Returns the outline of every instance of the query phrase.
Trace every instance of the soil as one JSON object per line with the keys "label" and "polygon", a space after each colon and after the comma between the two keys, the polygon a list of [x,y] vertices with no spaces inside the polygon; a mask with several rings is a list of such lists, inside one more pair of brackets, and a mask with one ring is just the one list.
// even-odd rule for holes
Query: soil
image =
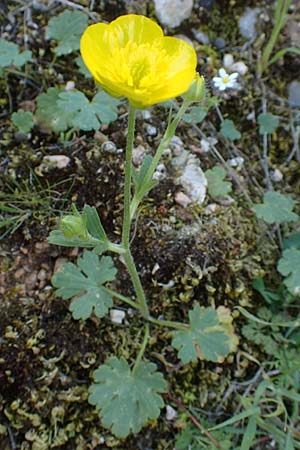
{"label": "soil", "polygon": [[[74,321],[68,308],[70,302],[58,298],[51,283],[53,272],[66,261],[76,261],[81,249],[52,246],[47,241],[48,233],[56,227],[63,212],[69,210],[73,202],[80,211],[84,204],[95,206],[112,241],[119,242],[122,222],[122,202],[124,151],[113,154],[99,150],[104,140],[113,141],[118,149],[125,149],[127,114],[124,104],[119,109],[119,119],[108,126],[102,125],[100,132],[74,132],[67,140],[36,125],[28,136],[17,133],[10,119],[11,112],[19,109],[36,110],[35,97],[51,86],[63,85],[70,80],[87,95],[97,92],[93,82],[76,71],[72,56],[59,58],[53,63],[53,41],[45,40],[44,31],[49,19],[64,9],[63,2],[36,2],[35,6],[17,2],[0,6],[1,30],[5,38],[22,45],[25,37],[34,55],[34,80],[12,73],[1,79],[0,150],[0,204],[13,208],[16,219],[1,229],[0,274],[0,449],[45,450],[52,448],[79,450],[115,448],[119,450],[165,450],[174,448],[175,437],[188,421],[186,414],[167,421],[165,409],[158,420],[146,426],[138,435],[120,441],[103,427],[96,410],[86,401],[94,370],[111,355],[123,356],[133,362],[143,336],[143,323],[137,314],[128,315],[124,325],[113,324],[109,318]],[[255,113],[261,112],[262,99],[267,102],[268,110],[281,118],[281,125],[269,140],[269,170],[279,169],[284,178],[275,189],[299,199],[300,187],[300,162],[296,157],[287,160],[294,143],[290,131],[292,113],[287,101],[287,86],[300,72],[300,58],[288,55],[270,68],[258,82],[256,74],[256,62],[263,44],[257,37],[257,47],[247,46],[238,31],[238,19],[247,7],[260,7],[262,12],[257,25],[260,33],[270,34],[272,3],[249,1],[218,2],[210,9],[194,7],[191,17],[177,30],[165,30],[169,35],[182,34],[193,40],[198,53],[199,67],[210,90],[214,67],[221,67],[224,52],[233,54],[235,59],[245,61],[249,69],[242,82],[242,90],[223,95],[219,107],[224,118],[231,118],[243,136],[236,144],[220,137],[218,111],[212,108],[200,128],[181,122],[176,133],[186,148],[200,159],[202,169],[206,170],[221,162],[212,152],[204,153],[200,143],[202,135],[217,137],[219,151],[224,159],[241,156],[246,160],[241,169],[233,169],[230,178],[233,185],[232,201],[216,202],[208,197],[203,205],[183,207],[174,200],[179,189],[171,163],[166,159],[167,177],[151,191],[141,210],[132,243],[132,250],[154,318],[162,314],[169,320],[188,319],[188,311],[197,300],[202,306],[226,306],[233,312],[235,332],[240,338],[238,353],[227,356],[223,364],[200,362],[182,365],[171,345],[171,333],[154,328],[145,357],[156,363],[168,381],[170,395],[165,395],[165,403],[178,409],[173,398],[202,410],[208,419],[222,421],[236,412],[236,399],[225,394],[233,384],[252,379],[257,372],[257,360],[263,362],[266,356],[262,349],[243,338],[240,330],[247,320],[234,307],[241,306],[255,314],[264,301],[252,287],[253,279],[264,276],[267,283],[275,288],[280,284],[276,263],[280,254],[276,230],[257,221],[252,209],[253,203],[260,202],[266,187],[261,161],[262,140],[257,127]],[[152,107],[150,120],[138,116],[136,143],[144,146],[150,154],[157,146],[164,131],[168,116],[166,108]],[[124,13],[135,12],[155,17],[153,4],[149,1],[102,1],[95,4],[92,12],[97,20],[111,20]],[[44,155],[67,155],[72,160],[67,167],[41,173],[39,169]],[[225,51],[199,45],[192,33],[192,27],[207,32],[212,42],[217,36],[226,39]],[[119,278],[115,286],[123,295],[132,296],[133,288],[123,264],[115,257]],[[278,42],[278,48],[291,46],[286,28]],[[157,128],[156,136],[149,136],[146,131],[147,123]],[[297,21],[299,13],[296,6],[290,10],[291,20]],[[265,441],[252,449],[276,448]],[[0,219],[10,219],[13,213],[0,210]],[[214,214],[208,213],[206,206],[216,204]],[[74,5],[89,6],[87,1],[75,1]]]}

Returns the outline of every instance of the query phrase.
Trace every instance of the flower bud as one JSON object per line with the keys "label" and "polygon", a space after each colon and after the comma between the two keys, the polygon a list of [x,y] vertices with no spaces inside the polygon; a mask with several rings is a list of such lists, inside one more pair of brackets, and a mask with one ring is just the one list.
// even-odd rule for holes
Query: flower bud
{"label": "flower bud", "polygon": [[189,89],[182,95],[183,99],[192,102],[198,102],[202,101],[205,95],[205,82],[204,77],[199,75],[199,73],[196,73],[196,77],[195,78],[190,85]]}
{"label": "flower bud", "polygon": [[65,215],[67,216],[63,217],[60,223],[60,229],[64,235],[64,236],[68,238],[81,237],[87,237],[88,232],[87,231],[85,221],[83,216],[77,215]]}

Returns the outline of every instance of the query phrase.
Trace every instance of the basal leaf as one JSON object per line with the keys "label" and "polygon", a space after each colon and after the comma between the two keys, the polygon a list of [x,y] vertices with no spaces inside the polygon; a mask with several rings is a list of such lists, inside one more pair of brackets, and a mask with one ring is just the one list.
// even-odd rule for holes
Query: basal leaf
{"label": "basal leaf", "polygon": [[84,62],[81,56],[78,56],[75,60],[76,63],[79,69],[79,72],[87,78],[92,78],[92,76],[90,72],[84,63]]}
{"label": "basal leaf", "polygon": [[290,234],[283,242],[283,248],[284,250],[290,248],[295,248],[299,250],[300,250],[300,233],[296,233],[294,234]]}
{"label": "basal leaf", "polygon": [[11,65],[18,67],[21,67],[33,57],[31,51],[26,50],[22,52],[19,51],[18,45],[12,42],[8,41],[4,39],[0,39],[0,67],[7,67]]}
{"label": "basal leaf", "polygon": [[91,103],[94,112],[97,116],[99,118],[100,122],[105,124],[109,124],[114,121],[118,118],[118,105],[120,104],[120,100],[116,99],[105,92],[101,91],[97,94],[96,94]]}
{"label": "basal leaf", "polygon": [[19,109],[18,112],[13,113],[11,117],[13,123],[17,128],[19,131],[26,134],[27,133],[34,127],[33,114],[30,112]]}
{"label": "basal leaf", "polygon": [[61,271],[55,273],[52,278],[53,285],[58,289],[56,294],[64,299],[66,299],[76,296],[70,305],[70,309],[75,319],[86,319],[94,312],[97,317],[103,317],[108,311],[113,304],[112,296],[103,285],[105,283],[114,279],[117,271],[113,264],[112,258],[105,256],[100,259],[97,255],[89,251],[85,251],[82,257],[78,259],[78,267],[72,263],[68,263],[62,266]]}
{"label": "basal leaf", "polygon": [[220,132],[222,136],[231,140],[236,140],[241,138],[241,133],[237,130],[233,121],[228,119],[227,119],[222,122]]}
{"label": "basal leaf", "polygon": [[87,98],[82,92],[75,90],[67,91],[59,93],[59,98],[57,102],[59,108],[62,110],[73,114],[71,121],[72,123],[72,127],[86,131],[97,130],[99,129],[100,125],[99,121],[90,102]]}
{"label": "basal leaf", "polygon": [[72,90],[59,93],[59,98],[57,102],[59,108],[66,112],[72,113],[71,122],[73,127],[77,129],[86,130],[84,131],[98,130],[102,122],[107,124],[117,119],[118,115],[118,111],[117,106],[120,102],[102,91],[95,96],[91,102],[87,98],[82,92],[76,90]]}
{"label": "basal leaf", "polygon": [[37,103],[38,107],[36,113],[39,123],[45,127],[46,127],[55,132],[61,132],[65,131],[72,126],[72,121],[74,114],[73,114],[66,110],[61,108],[58,104],[59,96],[63,91],[58,88],[49,87],[46,93],[40,94],[37,98]]}
{"label": "basal leaf", "polygon": [[258,117],[259,129],[259,133],[262,134],[271,134],[275,131],[279,124],[279,118],[275,116],[270,113],[260,113]]}
{"label": "basal leaf", "polygon": [[236,338],[232,332],[230,323],[229,327],[230,316],[223,314],[223,319],[217,311],[210,307],[201,309],[198,304],[189,313],[190,326],[187,330],[176,332],[172,341],[173,347],[180,351],[178,354],[184,364],[198,359],[203,359],[216,362],[220,362],[236,346]]}
{"label": "basal leaf", "polygon": [[47,27],[46,28],[46,39],[54,39],[58,41],[58,45],[55,49],[55,53],[59,56],[68,54],[74,51],[79,50],[80,42],[80,38],[83,32],[88,24],[88,19],[87,15],[78,11],[71,11],[65,10],[60,14],[50,19]]}
{"label": "basal leaf", "polygon": [[231,183],[227,181],[223,181],[226,176],[226,172],[224,168],[220,166],[215,166],[215,167],[206,171],[205,174],[208,184],[208,190],[209,194],[213,197],[224,196],[231,192]]}
{"label": "basal leaf", "polygon": [[94,373],[94,383],[90,388],[89,402],[97,407],[101,416],[103,426],[112,430],[115,435],[120,438],[124,438],[131,432],[136,433],[140,431],[147,421],[156,419],[159,415],[164,403],[160,393],[165,392],[167,387],[162,374],[156,371],[156,365],[152,363],[148,363],[140,362],[135,370],[131,370],[126,360],[122,358],[111,357],[105,364],[100,366]]}
{"label": "basal leaf", "polygon": [[278,271],[285,277],[284,283],[292,295],[300,295],[300,250],[296,248],[290,248],[283,251],[282,256],[279,261],[277,267]]}
{"label": "basal leaf", "polygon": [[264,194],[264,200],[262,204],[258,204],[253,208],[258,218],[262,219],[266,222],[270,224],[276,223],[281,224],[279,223],[293,222],[300,219],[295,213],[292,212],[294,205],[294,201],[289,197],[276,192],[271,191]]}

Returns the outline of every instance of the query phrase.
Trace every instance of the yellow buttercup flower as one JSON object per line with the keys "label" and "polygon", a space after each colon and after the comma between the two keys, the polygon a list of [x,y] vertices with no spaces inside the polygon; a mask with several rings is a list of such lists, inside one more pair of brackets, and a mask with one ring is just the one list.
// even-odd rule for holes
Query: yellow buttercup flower
{"label": "yellow buttercup flower", "polygon": [[133,106],[139,108],[144,108],[151,105],[168,100],[184,93],[195,78],[197,59],[195,51],[191,45],[180,39],[172,37],[165,37],[161,28],[152,20],[143,16],[130,14],[120,17],[108,24],[99,23],[88,27],[82,35],[80,46],[83,60],[97,82],[111,95],[117,97],[126,97]]}

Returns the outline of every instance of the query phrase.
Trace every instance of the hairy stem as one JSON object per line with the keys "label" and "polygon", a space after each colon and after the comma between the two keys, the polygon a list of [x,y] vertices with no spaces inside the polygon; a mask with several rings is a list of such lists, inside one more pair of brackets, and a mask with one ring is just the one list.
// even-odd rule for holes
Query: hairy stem
{"label": "hairy stem", "polygon": [[[152,161],[145,178],[143,183],[146,185],[151,181],[156,168],[159,161],[163,153],[169,144],[172,138],[175,134],[176,129],[181,119],[189,105],[191,101],[183,101],[183,102],[176,115],[172,121],[170,122],[158,147]],[[145,195],[145,192],[141,191],[135,194],[131,203],[131,207],[130,214],[132,220],[138,207],[140,203]]]}
{"label": "hairy stem", "polygon": [[136,110],[130,105],[129,112],[128,125],[126,147],[125,175],[124,196],[124,208],[123,219],[122,240],[122,244],[125,249],[129,249],[130,235],[130,226],[131,222],[130,217],[131,190],[131,174],[132,156],[134,140]]}
{"label": "hairy stem", "polygon": [[139,364],[142,358],[146,348],[148,342],[149,336],[149,326],[150,325],[146,324],[145,329],[145,333],[143,341],[140,349],[138,354],[133,368],[133,371],[134,373]]}
{"label": "hairy stem", "polygon": [[132,162],[132,154],[133,150],[135,126],[136,110],[130,105],[129,110],[128,126],[127,135],[126,150],[125,171],[124,200],[123,229],[122,230],[122,240],[121,245],[125,250],[123,257],[132,281],[137,297],[137,301],[140,310],[145,319],[149,317],[149,311],[145,294],[133,259],[130,250],[130,231],[131,219],[130,215],[131,195],[131,180],[132,176],[131,172]]}

